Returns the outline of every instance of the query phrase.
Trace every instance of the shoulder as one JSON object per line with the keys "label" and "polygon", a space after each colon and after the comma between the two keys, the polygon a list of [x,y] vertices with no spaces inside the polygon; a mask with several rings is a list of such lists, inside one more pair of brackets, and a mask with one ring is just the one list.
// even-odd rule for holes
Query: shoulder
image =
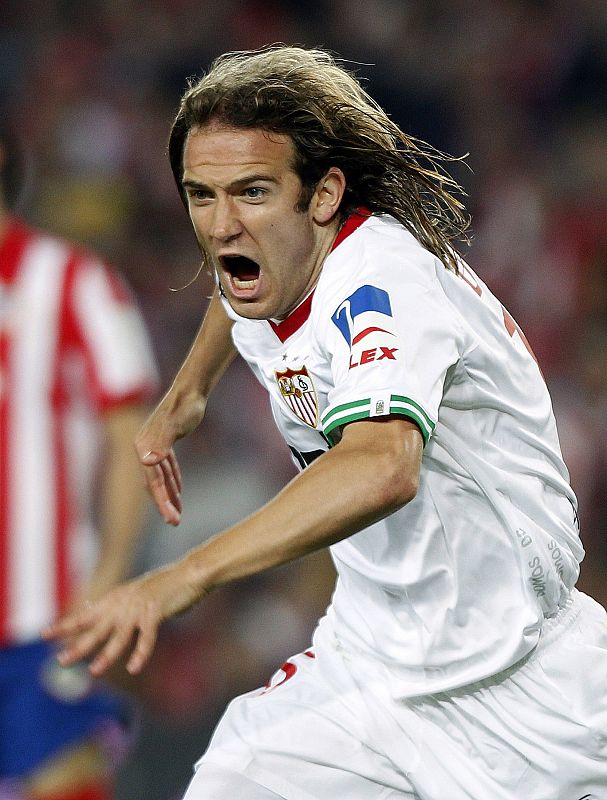
{"label": "shoulder", "polygon": [[109,276],[118,275],[118,270],[104,256],[85,244],[68,238],[53,232],[34,227],[18,219],[15,224],[14,231],[26,241],[28,245],[36,247],[43,251],[48,259],[61,260],[65,268],[69,268],[69,272],[83,272],[90,271],[102,273]]}
{"label": "shoulder", "polygon": [[414,289],[416,293],[441,290],[437,277],[437,259],[422,246],[411,233],[392,217],[382,215],[370,217],[332,251],[325,261],[314,298],[313,314],[333,313],[341,303],[363,287],[373,287],[385,292],[404,294]]}
{"label": "shoulder", "polygon": [[427,251],[405,227],[389,215],[370,216],[362,225],[340,243],[327,257],[321,277],[321,283],[330,284],[355,281],[360,275],[371,274],[381,277],[390,275],[393,270],[398,270],[398,277],[405,282],[421,281],[426,282],[433,282],[436,272],[436,257]]}
{"label": "shoulder", "polygon": [[42,257],[47,254],[50,256],[51,251],[66,259],[73,249],[70,244],[62,240],[59,236],[34,226],[19,217],[10,217],[2,238],[1,249],[4,257],[27,252],[31,258],[36,258],[30,254],[36,250],[40,251]]}
{"label": "shoulder", "polygon": [[68,283],[78,264],[84,260],[84,249],[54,233],[33,226],[21,218],[11,217],[0,244],[0,258],[3,274],[11,279],[22,279],[38,286],[48,286],[48,291],[53,292],[64,283]]}

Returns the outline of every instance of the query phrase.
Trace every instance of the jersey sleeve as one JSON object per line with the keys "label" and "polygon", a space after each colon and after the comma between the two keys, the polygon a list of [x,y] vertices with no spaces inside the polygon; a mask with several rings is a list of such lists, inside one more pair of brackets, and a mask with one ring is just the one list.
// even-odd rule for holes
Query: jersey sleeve
{"label": "jersey sleeve", "polygon": [[417,424],[426,446],[435,429],[447,371],[458,359],[458,324],[436,280],[433,265],[425,272],[402,261],[395,257],[392,262],[366,266],[348,286],[328,306],[324,329],[334,385],[328,393],[328,405],[321,417],[323,433],[332,445],[338,440],[343,426],[355,420],[392,415],[406,416]]}
{"label": "jersey sleeve", "polygon": [[158,391],[159,378],[150,338],[141,313],[129,285],[115,270],[98,259],[86,255],[75,261],[72,273],[69,277],[66,298],[68,306],[68,335],[84,356],[89,386],[93,401],[100,411],[130,404],[150,401]]}

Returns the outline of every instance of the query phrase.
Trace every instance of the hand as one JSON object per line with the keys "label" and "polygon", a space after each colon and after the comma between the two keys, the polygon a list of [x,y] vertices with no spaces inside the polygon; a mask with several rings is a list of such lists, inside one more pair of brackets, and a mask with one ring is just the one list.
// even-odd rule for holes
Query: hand
{"label": "hand", "polygon": [[173,447],[174,442],[193,431],[203,418],[206,404],[199,396],[188,398],[173,398],[170,390],[146,422],[136,437],[135,447],[143,468],[146,485],[163,519],[169,524],[176,526],[180,522],[182,510],[181,496],[182,488],[181,472]]}
{"label": "hand", "polygon": [[138,674],[149,659],[154,649],[160,624],[167,618],[190,608],[204,592],[195,586],[193,581],[188,581],[186,562],[182,562],[154,571],[128,583],[116,587],[99,600],[87,603],[43,630],[42,635],[43,639],[62,640],[62,647],[57,657],[62,666],[68,666],[84,659],[92,657],[89,667],[90,672],[97,677],[104,673],[126,652],[130,652],[126,665],[127,671],[132,675]]}

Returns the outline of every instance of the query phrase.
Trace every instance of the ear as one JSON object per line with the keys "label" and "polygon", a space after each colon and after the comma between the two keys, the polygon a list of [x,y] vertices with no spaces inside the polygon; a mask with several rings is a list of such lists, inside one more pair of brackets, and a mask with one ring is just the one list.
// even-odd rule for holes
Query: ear
{"label": "ear", "polygon": [[336,167],[330,167],[328,171],[318,183],[311,204],[313,220],[319,224],[326,224],[332,220],[336,215],[339,209],[346,187],[346,179],[342,170]]}

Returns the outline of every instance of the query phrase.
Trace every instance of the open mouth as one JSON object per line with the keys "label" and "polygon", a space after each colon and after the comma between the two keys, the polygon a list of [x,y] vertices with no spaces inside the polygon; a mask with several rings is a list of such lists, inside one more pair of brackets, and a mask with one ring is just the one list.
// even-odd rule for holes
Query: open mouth
{"label": "open mouth", "polygon": [[221,257],[221,262],[224,269],[230,276],[232,281],[233,286],[237,289],[252,289],[255,287],[260,274],[260,268],[258,264],[245,256],[235,255]]}

